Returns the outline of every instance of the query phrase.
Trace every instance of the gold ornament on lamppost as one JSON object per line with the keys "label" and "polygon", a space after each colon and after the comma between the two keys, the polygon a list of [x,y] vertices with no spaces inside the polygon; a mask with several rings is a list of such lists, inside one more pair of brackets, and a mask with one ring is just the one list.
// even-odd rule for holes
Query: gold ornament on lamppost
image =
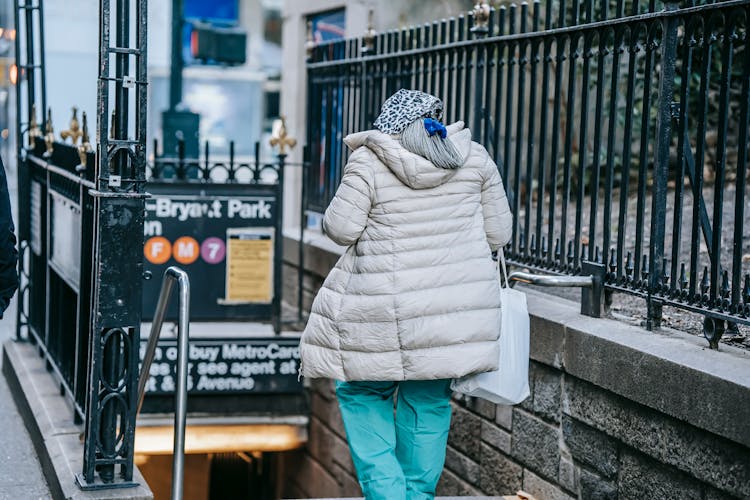
{"label": "gold ornament on lamppost", "polygon": [[72,144],[75,146],[82,135],[79,122],[77,116],[78,108],[74,106],[72,109],[72,117],[69,126],[69,130],[63,130],[60,134],[63,141],[65,141],[69,138],[72,140]]}
{"label": "gold ornament on lamppost", "polygon": [[35,143],[35,139],[38,137],[42,137],[43,135],[36,118],[36,106],[32,104],[29,124],[28,135],[29,147],[34,149]]}
{"label": "gold ornament on lamppost", "polygon": [[374,44],[377,33],[374,28],[373,20],[374,12],[372,8],[368,12],[368,25],[363,37],[362,54],[368,54],[374,51]]}
{"label": "gold ornament on lamppost", "polygon": [[46,147],[45,156],[51,156],[53,152],[54,148],[54,143],[55,139],[53,127],[52,120],[51,108],[48,108],[46,127],[44,138],[45,143]]}
{"label": "gold ornament on lamppost", "polygon": [[297,140],[289,135],[286,128],[285,117],[283,114],[282,116],[274,121],[272,128],[272,134],[269,142],[272,147],[278,146],[278,152],[279,156],[285,156],[287,147],[292,148],[297,144]]}
{"label": "gold ornament on lamppost", "polygon": [[306,40],[305,44],[306,56],[309,61],[312,58],[315,46],[315,42],[313,37],[312,22],[308,20],[306,26]]}
{"label": "gold ornament on lamppost", "polygon": [[87,121],[87,116],[85,112],[83,112],[82,115],[83,126],[81,132],[81,144],[77,148],[80,161],[80,165],[77,169],[80,171],[84,171],[87,165],[87,154],[92,150],[91,145],[89,141],[89,135]]}
{"label": "gold ornament on lamppost", "polygon": [[474,25],[471,30],[474,33],[478,35],[486,35],[488,32],[489,19],[491,10],[489,4],[485,1],[477,1],[473,9],[474,21]]}

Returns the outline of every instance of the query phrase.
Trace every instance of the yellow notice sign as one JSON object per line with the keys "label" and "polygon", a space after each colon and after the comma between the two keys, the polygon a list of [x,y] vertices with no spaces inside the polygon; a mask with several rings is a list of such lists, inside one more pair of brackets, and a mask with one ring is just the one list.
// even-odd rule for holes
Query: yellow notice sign
{"label": "yellow notice sign", "polygon": [[271,303],[273,295],[273,260],[274,256],[273,247],[274,230],[270,228],[232,228],[227,231],[226,292],[224,303]]}

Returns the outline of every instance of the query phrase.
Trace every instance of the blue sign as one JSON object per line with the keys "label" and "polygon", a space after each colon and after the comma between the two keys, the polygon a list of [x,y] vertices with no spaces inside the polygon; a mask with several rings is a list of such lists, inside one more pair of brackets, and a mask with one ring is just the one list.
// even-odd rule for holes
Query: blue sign
{"label": "blue sign", "polygon": [[184,19],[191,20],[218,22],[224,24],[233,25],[237,23],[239,19],[239,9],[238,0],[213,0],[209,1],[203,0],[185,0],[184,9]]}

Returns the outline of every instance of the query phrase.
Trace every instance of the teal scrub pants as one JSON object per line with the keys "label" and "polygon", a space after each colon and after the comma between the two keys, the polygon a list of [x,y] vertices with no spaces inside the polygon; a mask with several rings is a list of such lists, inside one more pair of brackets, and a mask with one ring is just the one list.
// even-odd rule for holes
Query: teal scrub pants
{"label": "teal scrub pants", "polygon": [[[403,500],[432,499],[443,468],[451,415],[450,396],[450,380],[431,380],[426,381],[378,382],[336,382],[336,391],[351,452],[360,485],[367,500]],[[392,397],[397,392],[395,417]]]}

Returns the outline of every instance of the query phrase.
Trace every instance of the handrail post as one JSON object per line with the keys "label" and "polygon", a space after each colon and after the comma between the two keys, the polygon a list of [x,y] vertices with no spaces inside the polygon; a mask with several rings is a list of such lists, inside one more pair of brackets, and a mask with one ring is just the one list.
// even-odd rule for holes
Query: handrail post
{"label": "handrail post", "polygon": [[189,333],[189,311],[190,289],[189,280],[186,273],[182,270],[178,278],[179,290],[179,307],[178,348],[177,381],[175,397],[174,438],[174,452],[172,476],[172,500],[182,500],[183,494],[184,459],[187,398],[188,355]]}
{"label": "handrail post", "polygon": [[592,317],[601,317],[602,307],[602,301],[604,294],[604,282],[606,271],[606,266],[601,263],[589,261],[582,261],[582,274],[592,278],[592,283],[591,287],[584,287],[581,291],[581,314]]}
{"label": "handrail post", "polygon": [[187,385],[189,350],[189,322],[190,288],[189,278],[186,272],[175,266],[170,266],[165,272],[141,368],[138,386],[138,395],[137,416],[142,406],[145,394],[145,389],[160,333],[166,314],[172,289],[175,281],[178,283],[179,295],[177,381],[175,395],[174,434],[172,484],[172,500],[181,500],[183,495],[184,461],[185,435],[187,406]]}

